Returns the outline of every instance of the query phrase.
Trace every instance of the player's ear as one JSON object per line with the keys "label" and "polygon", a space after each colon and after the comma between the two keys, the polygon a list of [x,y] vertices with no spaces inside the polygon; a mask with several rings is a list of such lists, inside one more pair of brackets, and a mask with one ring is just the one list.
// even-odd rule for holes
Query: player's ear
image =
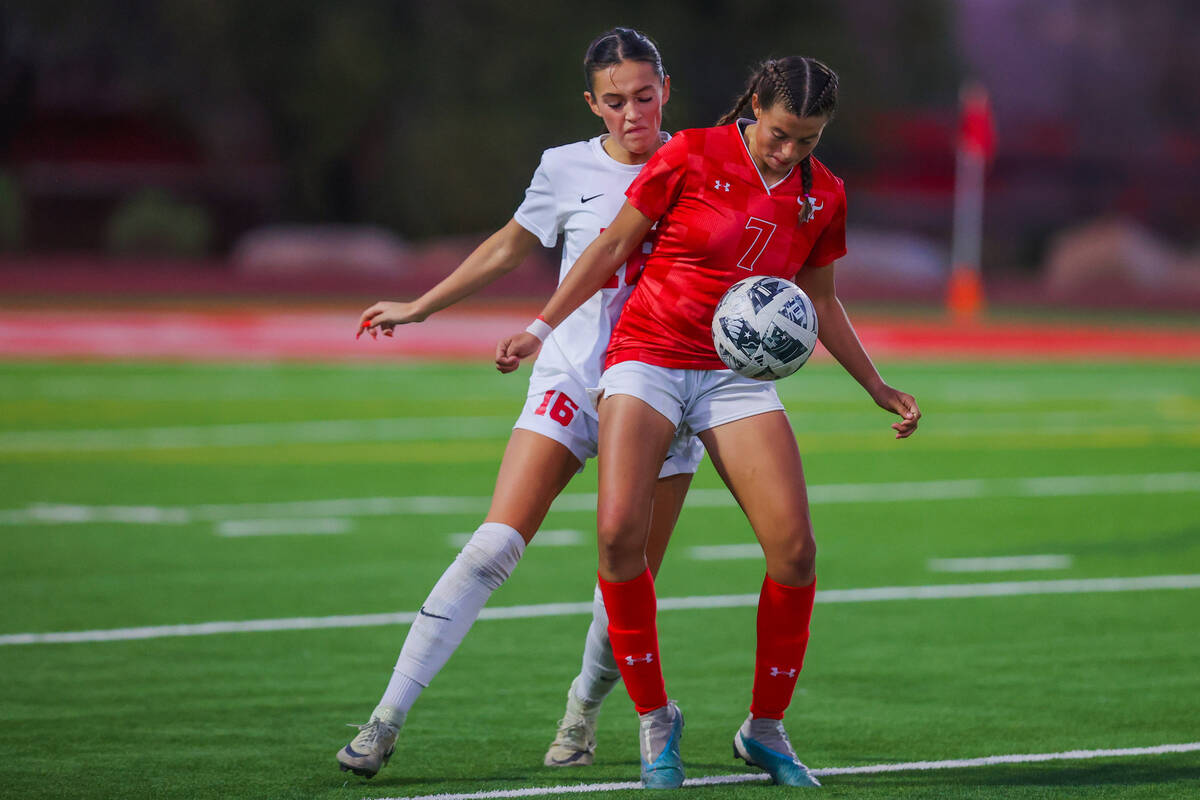
{"label": "player's ear", "polygon": [[757,92],[752,94],[751,101],[751,105],[754,116],[757,121],[762,111],[759,101],[759,98]]}
{"label": "player's ear", "polygon": [[671,80],[669,75],[666,75],[663,80],[662,103],[664,105],[668,102],[670,95],[670,90]]}
{"label": "player's ear", "polygon": [[602,118],[602,115],[597,102],[590,91],[585,91],[583,95],[586,103],[594,115]]}

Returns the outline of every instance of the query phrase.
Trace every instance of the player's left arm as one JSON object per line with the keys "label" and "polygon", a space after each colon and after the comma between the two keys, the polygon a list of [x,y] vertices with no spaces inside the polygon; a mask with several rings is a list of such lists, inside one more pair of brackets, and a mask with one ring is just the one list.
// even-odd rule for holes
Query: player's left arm
{"label": "player's left arm", "polygon": [[818,339],[835,358],[864,388],[880,407],[901,417],[900,421],[892,425],[897,438],[907,438],[916,430],[921,414],[914,397],[890,386],[883,380],[857,336],[842,304],[836,294],[834,264],[821,267],[805,267],[796,275],[796,282],[812,301],[817,314],[818,326]]}

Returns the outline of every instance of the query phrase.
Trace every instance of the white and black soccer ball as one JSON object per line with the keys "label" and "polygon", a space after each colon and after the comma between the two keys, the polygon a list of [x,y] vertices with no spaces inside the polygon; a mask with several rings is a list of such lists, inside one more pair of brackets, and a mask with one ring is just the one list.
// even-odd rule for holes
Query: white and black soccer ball
{"label": "white and black soccer ball", "polygon": [[714,344],[718,355],[729,368],[742,375],[759,380],[775,380],[793,374],[809,359],[817,340],[818,324],[815,310],[809,297],[795,284],[785,279],[765,276],[752,276],[733,284],[725,293],[718,304],[712,323]]}

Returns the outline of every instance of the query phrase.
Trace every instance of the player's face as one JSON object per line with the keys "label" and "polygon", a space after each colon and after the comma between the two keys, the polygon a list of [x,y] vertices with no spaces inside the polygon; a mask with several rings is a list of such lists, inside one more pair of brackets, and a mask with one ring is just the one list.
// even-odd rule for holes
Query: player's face
{"label": "player's face", "polygon": [[766,174],[783,175],[796,166],[814,150],[829,120],[828,116],[800,117],[786,110],[781,102],[767,108],[761,108],[756,94],[752,98],[752,106],[757,122],[751,133],[750,140],[751,151],[760,169]]}
{"label": "player's face", "polygon": [[659,146],[663,106],[669,98],[670,77],[661,82],[652,64],[638,61],[624,61],[614,66],[593,72],[593,91],[584,93],[585,99],[594,113],[603,119],[610,136],[606,143],[606,150],[615,158],[626,163],[644,163]]}

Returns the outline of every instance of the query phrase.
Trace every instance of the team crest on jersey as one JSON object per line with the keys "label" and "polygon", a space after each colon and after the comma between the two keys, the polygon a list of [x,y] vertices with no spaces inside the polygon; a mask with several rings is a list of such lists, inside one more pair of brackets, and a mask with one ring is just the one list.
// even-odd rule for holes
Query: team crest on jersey
{"label": "team crest on jersey", "polygon": [[[824,202],[818,200],[810,195],[805,196],[801,195],[796,198],[799,205],[803,206],[806,198],[811,202],[811,213],[807,219],[801,218],[800,223],[804,224],[812,220],[816,215],[824,206]],[[803,215],[803,209],[800,214]]]}

